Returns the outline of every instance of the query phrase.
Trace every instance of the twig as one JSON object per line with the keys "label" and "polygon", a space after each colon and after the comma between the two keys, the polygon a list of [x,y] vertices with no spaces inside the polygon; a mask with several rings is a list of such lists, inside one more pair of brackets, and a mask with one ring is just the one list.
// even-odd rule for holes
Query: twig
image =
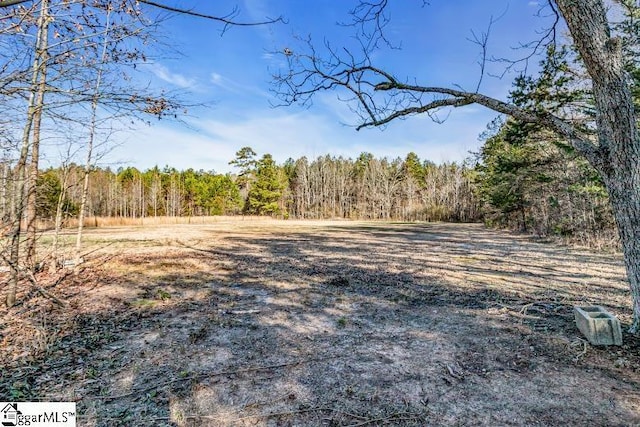
{"label": "twig", "polygon": [[[27,277],[32,284],[41,295],[52,300],[63,307],[69,306],[67,302],[60,299],[43,288],[38,284],[33,272],[27,269],[26,272]],[[55,284],[58,284],[67,276],[63,276],[57,280]]]}
{"label": "twig", "polygon": [[459,380],[462,380],[463,378],[462,376],[455,372],[455,371],[451,365],[445,364],[447,365],[445,365],[448,372],[451,376]]}
{"label": "twig", "polygon": [[251,309],[247,310],[232,310],[227,312],[227,313],[235,315],[253,314],[257,314],[260,313],[260,310],[256,309]]}
{"label": "twig", "polygon": [[139,0],[139,2],[169,11],[192,16],[218,21],[228,26],[259,26],[269,24],[273,24],[279,22],[283,23],[285,18],[281,17],[273,19],[268,18],[264,21],[250,22],[240,22],[234,21],[228,17],[216,16],[205,14],[191,10],[178,8],[170,6],[149,0]]}
{"label": "twig", "polygon": [[218,376],[238,374],[243,373],[260,371],[297,365],[314,361],[323,360],[316,358],[272,365],[248,367],[243,369],[222,371],[210,372],[178,378],[170,380],[144,388],[140,390],[135,390],[124,394],[107,396],[99,396],[93,397],[94,399],[105,400],[113,400],[131,396],[136,394],[140,394],[169,385],[180,382]]}
{"label": "twig", "polygon": [[[115,244],[115,242],[109,242],[104,245],[100,246],[92,250],[85,252],[81,255],[81,257],[86,259],[88,256],[94,253],[106,248]],[[112,258],[115,256],[112,256],[108,258]]]}
{"label": "twig", "polygon": [[[355,424],[348,425],[348,427],[359,427],[379,422],[394,421],[415,420],[419,417],[417,415],[405,414],[395,414],[390,416],[379,418],[366,420]],[[407,416],[401,416],[403,415],[409,415]]]}
{"label": "twig", "polygon": [[580,352],[574,357],[574,361],[577,362],[587,353],[588,345],[587,341],[583,339],[579,338],[576,338],[570,345],[571,347],[575,347],[581,344],[583,348],[581,352]]}
{"label": "twig", "polygon": [[536,305],[540,305],[546,308],[547,305],[552,305],[552,303],[550,303],[543,301],[538,301],[530,303],[524,305],[520,310],[520,314],[526,315],[529,309],[534,306]]}
{"label": "twig", "polygon": [[52,284],[47,287],[51,288],[55,288],[57,286],[69,276],[71,275],[71,272],[66,272],[63,274],[55,280]]}
{"label": "twig", "polygon": [[[228,421],[232,424],[251,419],[260,419],[280,417],[315,412],[329,412],[346,415],[353,418],[358,418],[362,420],[354,424],[349,424],[348,427],[359,427],[375,423],[389,421],[414,420],[419,416],[408,414],[396,414],[381,418],[369,419],[336,409],[329,407],[318,406],[310,408],[289,411],[273,412],[244,416]],[[202,419],[211,420],[219,420],[225,416],[215,415],[182,415],[180,418],[198,420]],[[152,421],[171,421],[173,417],[153,417]]]}
{"label": "twig", "polygon": [[525,316],[527,315],[528,311],[529,308],[532,307],[532,306],[537,303],[527,303],[529,304],[525,304],[520,310],[519,313]]}

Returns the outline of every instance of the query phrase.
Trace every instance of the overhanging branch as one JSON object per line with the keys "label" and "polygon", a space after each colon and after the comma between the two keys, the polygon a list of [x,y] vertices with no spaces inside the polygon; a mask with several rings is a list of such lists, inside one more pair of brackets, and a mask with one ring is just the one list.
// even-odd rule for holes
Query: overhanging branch
{"label": "overhanging branch", "polygon": [[432,119],[439,121],[434,114],[440,109],[446,107],[457,108],[473,104],[477,104],[527,123],[534,123],[551,130],[567,140],[570,145],[596,166],[603,162],[600,148],[592,139],[590,135],[572,123],[548,111],[542,110],[531,110],[476,92],[470,92],[444,87],[420,86],[399,81],[392,74],[371,65],[369,58],[356,62],[353,55],[349,55],[345,58],[330,50],[327,58],[320,59],[311,45],[311,54],[301,54],[287,57],[290,69],[275,76],[276,92],[285,105],[296,103],[309,104],[315,93],[342,88],[349,94],[352,108],[360,117],[360,123],[356,128],[374,127],[383,126],[397,119],[418,114],[428,114]]}
{"label": "overhanging branch", "polygon": [[154,7],[181,14],[207,19],[217,21],[222,23],[226,26],[255,26],[271,24],[279,22],[284,22],[284,20],[281,16],[276,18],[255,22],[241,22],[235,21],[229,16],[224,17],[206,14],[201,13],[193,10],[174,7],[149,0],[136,0],[140,3],[146,4]]}
{"label": "overhanging branch", "polygon": [[8,7],[19,4],[31,1],[34,1],[32,0],[0,0],[0,8],[4,7]]}
{"label": "overhanging branch", "polygon": [[[255,26],[266,25],[284,21],[282,16],[275,18],[268,18],[263,21],[251,22],[243,22],[235,21],[233,18],[234,13],[226,16],[219,16],[201,13],[193,10],[174,7],[165,4],[150,0],[136,0],[137,2],[172,12],[220,22],[225,25],[225,28],[229,26]],[[28,2],[35,1],[33,0],[0,0],[0,8],[8,7]]]}
{"label": "overhanging branch", "polygon": [[417,107],[411,107],[396,111],[389,115],[381,119],[372,119],[372,121],[363,123],[356,127],[357,130],[361,130],[362,128],[374,126],[382,126],[394,120],[405,116],[424,113],[428,113],[437,109],[449,106],[452,107],[460,107],[471,104],[474,102],[467,99],[449,98],[447,99],[435,100],[425,105]]}
{"label": "overhanging branch", "polygon": [[442,107],[460,107],[472,104],[478,104],[500,113],[505,114],[524,122],[538,124],[554,131],[568,140],[572,147],[582,154],[593,164],[599,164],[599,156],[598,147],[585,135],[581,134],[573,125],[549,112],[545,111],[539,112],[532,112],[500,100],[478,93],[466,92],[449,88],[408,85],[392,80],[375,85],[374,91],[405,91],[449,96],[447,98],[433,101],[422,106],[405,108],[395,111],[383,117],[370,116],[371,120],[363,123],[357,129],[374,126],[381,126],[401,117],[414,114],[427,113]]}

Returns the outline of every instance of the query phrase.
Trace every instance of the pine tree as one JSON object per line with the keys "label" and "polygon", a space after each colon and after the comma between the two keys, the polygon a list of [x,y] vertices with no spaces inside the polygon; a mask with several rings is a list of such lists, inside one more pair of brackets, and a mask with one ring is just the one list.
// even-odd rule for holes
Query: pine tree
{"label": "pine tree", "polygon": [[[479,160],[475,175],[478,193],[485,206],[485,221],[490,224],[515,228],[525,231],[534,231],[539,234],[557,234],[565,236],[583,235],[605,230],[613,234],[613,223],[603,182],[596,172],[566,141],[547,131],[537,124],[527,123],[511,118],[504,122],[494,122],[489,125],[491,130],[478,156]],[[576,89],[575,74],[569,70],[567,50],[548,49],[546,60],[541,63],[541,72],[537,78],[521,76],[515,80],[511,96],[514,105],[532,112],[549,111],[554,113],[572,103],[581,102],[587,115],[591,107],[591,94],[583,90]]]}
{"label": "pine tree", "polygon": [[252,148],[247,146],[242,148],[236,152],[236,158],[228,163],[239,169],[238,177],[236,181],[241,190],[249,191],[251,182],[253,181],[256,167],[258,162],[255,159],[256,153]]}
{"label": "pine tree", "polygon": [[257,163],[254,183],[249,191],[245,211],[250,214],[265,215],[279,215],[283,213],[280,202],[285,186],[285,177],[280,167],[278,167],[270,154],[265,154]]}

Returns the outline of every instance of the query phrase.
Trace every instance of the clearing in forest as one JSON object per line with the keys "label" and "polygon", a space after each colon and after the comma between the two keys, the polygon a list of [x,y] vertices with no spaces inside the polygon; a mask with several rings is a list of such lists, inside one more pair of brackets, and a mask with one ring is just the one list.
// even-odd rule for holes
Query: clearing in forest
{"label": "clearing in forest", "polygon": [[[93,251],[80,271],[47,290],[70,303],[64,310],[25,287],[19,296],[23,303],[0,314],[1,369],[0,397],[18,400],[77,400],[80,426],[282,426],[601,425],[640,425],[640,341],[624,333],[624,346],[595,348],[585,343],[573,323],[573,304],[602,304],[629,324],[630,302],[621,257],[537,242],[525,236],[487,230],[480,225],[326,221],[224,220],[207,224],[89,229],[86,237]],[[45,287],[57,279],[43,274],[38,278]]]}

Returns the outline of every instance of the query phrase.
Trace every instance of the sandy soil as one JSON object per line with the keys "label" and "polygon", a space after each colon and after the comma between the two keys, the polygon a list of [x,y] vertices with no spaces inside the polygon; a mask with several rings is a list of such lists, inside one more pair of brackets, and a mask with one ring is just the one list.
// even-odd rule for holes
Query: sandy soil
{"label": "sandy soil", "polygon": [[0,312],[0,397],[18,400],[77,400],[80,426],[432,426],[564,425],[619,426],[640,425],[640,340],[625,333],[623,347],[594,347],[586,343],[573,323],[573,304],[602,304],[628,325],[630,301],[620,256],[558,246],[511,234],[486,230],[481,225],[230,220],[207,224],[93,229],[86,233],[91,252],[80,270],[67,276],[40,274],[37,278],[48,291],[69,303],[64,309],[26,285],[20,292],[21,305]]}

